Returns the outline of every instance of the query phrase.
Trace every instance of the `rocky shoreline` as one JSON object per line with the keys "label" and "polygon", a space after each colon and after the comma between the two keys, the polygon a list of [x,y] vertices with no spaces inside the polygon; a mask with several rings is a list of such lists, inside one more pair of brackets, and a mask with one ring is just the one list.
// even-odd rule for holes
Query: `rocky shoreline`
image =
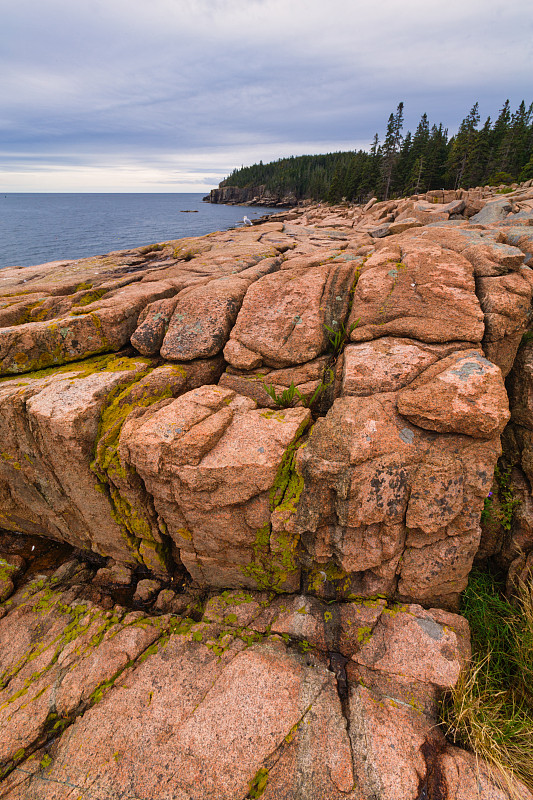
{"label": "rocky shoreline", "polygon": [[292,193],[281,194],[266,189],[266,185],[242,188],[230,186],[220,187],[216,189],[212,189],[209,194],[203,198],[203,201],[216,204],[239,205],[254,205],[270,207],[292,207],[298,204],[296,196]]}
{"label": "rocky shoreline", "polygon": [[[13,800],[97,799],[148,800],[341,800],[505,800],[510,786],[474,755],[450,744],[439,725],[439,701],[457,684],[471,654],[468,623],[457,611],[473,562],[491,558],[508,574],[509,588],[533,569],[533,344],[531,337],[533,278],[533,189],[531,181],[502,196],[484,189],[430,194],[358,207],[310,205],[291,209],[254,226],[84,259],[0,271],[0,488],[1,796]],[[502,469],[516,499],[512,521],[498,512]],[[529,789],[515,781],[516,796],[531,800]]]}

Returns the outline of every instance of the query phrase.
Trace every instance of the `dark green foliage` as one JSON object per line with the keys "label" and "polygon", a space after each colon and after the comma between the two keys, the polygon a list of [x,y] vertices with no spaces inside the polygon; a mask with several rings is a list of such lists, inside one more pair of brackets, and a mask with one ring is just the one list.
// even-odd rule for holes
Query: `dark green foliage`
{"label": "dark green foliage", "polygon": [[474,658],[483,659],[490,651],[490,670],[487,670],[486,679],[496,688],[508,687],[514,679],[517,669],[516,660],[513,656],[513,628],[518,618],[518,610],[509,603],[502,593],[502,588],[490,573],[474,570],[470,576],[468,586],[462,597],[461,612],[469,622],[471,633],[471,641]]}
{"label": "dark green foliage", "polygon": [[381,199],[422,193],[434,189],[451,189],[528,180],[533,177],[533,103],[527,108],[523,100],[514,114],[506,100],[494,123],[488,117],[481,129],[478,102],[460,124],[457,134],[450,138],[442,124],[431,126],[427,115],[423,114],[414,134],[402,134],[404,105],[399,103],[395,113],[390,113],[382,145],[376,132],[369,153],[362,150],[285,158],[266,164],[262,163],[236,170],[219,185],[241,187],[262,186],[281,195],[293,194],[296,200],[309,199],[334,203],[345,201],[362,203],[374,195]]}

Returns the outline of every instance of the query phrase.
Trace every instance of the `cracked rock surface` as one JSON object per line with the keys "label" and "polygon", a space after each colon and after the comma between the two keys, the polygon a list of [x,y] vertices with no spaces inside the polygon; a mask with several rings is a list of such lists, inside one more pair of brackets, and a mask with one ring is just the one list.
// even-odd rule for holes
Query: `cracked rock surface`
{"label": "cracked rock surface", "polygon": [[[455,612],[474,560],[491,556],[508,574],[509,585],[533,571],[533,414],[531,321],[533,204],[529,186],[500,198],[475,190],[338,208],[308,205],[251,227],[81,260],[2,270],[0,311],[0,796],[13,800],[251,800],[501,800],[509,796],[482,762],[448,743],[437,724],[439,701],[456,685],[470,655],[468,623]],[[481,514],[489,497],[497,510],[503,484],[519,499],[511,519]]]}

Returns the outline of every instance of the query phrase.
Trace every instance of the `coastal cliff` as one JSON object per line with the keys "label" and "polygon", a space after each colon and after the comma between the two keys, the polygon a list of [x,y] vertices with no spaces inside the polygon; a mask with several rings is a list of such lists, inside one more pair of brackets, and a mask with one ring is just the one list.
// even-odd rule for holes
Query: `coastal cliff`
{"label": "coastal cliff", "polygon": [[205,202],[234,205],[255,205],[271,207],[291,207],[297,205],[297,199],[293,193],[280,193],[269,190],[264,185],[258,186],[253,186],[242,188],[234,186],[225,186],[221,185],[219,188],[211,190],[209,194],[203,198]]}
{"label": "coastal cliff", "polygon": [[0,308],[0,644],[1,648],[0,751],[3,796],[9,800],[47,800],[76,797],[211,800],[412,800],[533,799],[530,789],[445,738],[438,704],[466,675],[471,651],[469,624],[458,610],[474,563],[491,559],[507,574],[509,590],[533,571],[533,424],[531,306],[533,287],[533,189],[531,181],[504,195],[478,190],[426,194],[360,206],[310,205],[281,213],[258,225],[81,260],[2,270]]}

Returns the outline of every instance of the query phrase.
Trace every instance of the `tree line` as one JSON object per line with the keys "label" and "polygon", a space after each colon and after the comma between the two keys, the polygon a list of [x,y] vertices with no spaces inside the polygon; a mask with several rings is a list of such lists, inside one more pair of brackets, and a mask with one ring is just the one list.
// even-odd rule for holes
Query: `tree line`
{"label": "tree line", "polygon": [[291,157],[234,170],[219,186],[247,187],[263,185],[270,191],[282,196],[292,194],[296,200],[311,199],[335,203],[340,201],[363,202],[373,195],[383,199],[421,193],[434,189],[453,189],[524,181],[533,178],[533,103],[527,106],[523,100],[514,112],[507,99],[494,122],[488,117],[481,127],[478,102],[462,121],[456,134],[450,137],[443,125],[430,124],[427,114],[423,114],[414,133],[404,133],[404,103],[400,101],[395,112],[390,114],[382,143],[376,133],[368,152],[363,150]]}

